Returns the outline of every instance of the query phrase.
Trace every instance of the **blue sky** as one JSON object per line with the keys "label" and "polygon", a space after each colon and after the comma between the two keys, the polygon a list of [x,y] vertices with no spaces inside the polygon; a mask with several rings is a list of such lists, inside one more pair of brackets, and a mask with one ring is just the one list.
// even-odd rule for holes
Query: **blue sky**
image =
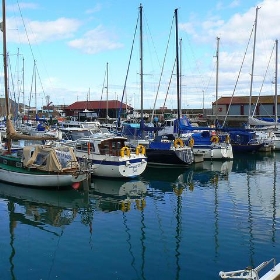
{"label": "blue sky", "polygon": [[[24,91],[24,103],[34,106],[37,99],[37,107],[45,105],[48,99],[55,104],[69,105],[78,100],[106,100],[106,66],[108,62],[108,99],[121,99],[124,88],[126,75],[128,75],[124,100],[136,108],[140,110],[139,39],[139,28],[137,31],[131,59],[130,69],[127,73],[133,38],[139,12],[140,2],[133,0],[116,0],[48,1],[38,0],[22,2],[11,0],[6,0],[7,28],[7,45],[10,63],[10,73],[14,76],[10,86],[15,93]],[[152,1],[143,0],[143,37],[144,109],[158,108],[164,105],[169,108],[176,109],[176,78],[172,73],[175,56],[175,31],[173,22],[174,10],[178,8],[179,37],[181,41],[181,73],[182,107],[187,109],[196,108],[210,108],[216,96],[216,66],[217,36],[219,39],[218,96],[249,95],[252,61],[253,39],[249,40],[255,19],[256,7],[262,7],[258,11],[258,16],[253,95],[273,95],[275,74],[275,40],[280,37],[280,26],[279,22],[280,0],[255,1],[251,0],[221,1],[198,1],[172,0]],[[38,70],[36,77],[36,100],[34,96],[35,90],[33,71],[34,59]],[[3,78],[1,78],[0,95],[3,96]]]}

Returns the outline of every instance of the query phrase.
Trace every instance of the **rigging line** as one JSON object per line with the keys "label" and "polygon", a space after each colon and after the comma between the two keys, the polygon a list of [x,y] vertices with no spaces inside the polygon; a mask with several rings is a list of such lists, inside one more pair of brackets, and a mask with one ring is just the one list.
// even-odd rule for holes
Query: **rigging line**
{"label": "rigging line", "polygon": [[[13,75],[11,73],[10,78],[11,76],[12,91],[11,95],[13,96],[13,100],[16,102],[17,100],[15,94],[15,87]],[[11,107],[13,107],[14,117],[16,116],[16,112],[18,108],[18,104],[16,107],[16,103],[12,104],[11,103]],[[10,61],[10,57],[8,54],[8,67],[10,71],[8,72],[12,73],[11,65]]]}
{"label": "rigging line", "polygon": [[166,104],[167,97],[170,89],[170,87],[172,80],[172,76],[173,76],[176,64],[176,58],[175,58],[172,71],[169,82],[166,95],[165,98],[163,106],[163,112]]}
{"label": "rigging line", "polygon": [[[191,52],[190,56],[194,62],[194,67],[193,69],[198,73],[198,77],[201,82],[199,83],[203,86],[205,86],[204,77],[204,76],[201,72],[201,68],[198,62],[199,60],[195,54],[195,52],[194,50],[190,39],[189,36],[183,36],[186,37],[187,41],[188,44],[183,44],[183,48],[182,49],[184,53],[185,54],[189,54]],[[188,59],[188,55],[186,55],[187,60],[191,65],[191,61],[192,60]],[[186,51],[186,45],[188,45],[188,51]],[[183,55],[182,56],[183,58]]]}
{"label": "rigging line", "polygon": [[251,41],[252,36],[254,29],[255,24],[254,23],[251,31],[251,32],[246,48],[241,65],[236,82],[234,88],[229,105],[227,111],[222,127],[224,127],[227,119],[227,117],[229,113],[230,108],[233,100],[233,97],[235,93],[238,82],[240,77],[241,71],[243,67],[246,55],[248,51],[250,41]]}
{"label": "rigging line", "polygon": [[260,95],[262,91],[264,83],[269,67],[273,54],[275,46],[276,45],[274,45],[271,53],[267,67],[265,73],[264,77],[260,90],[255,106],[253,111],[252,116],[254,116],[256,111],[257,105],[259,103]]}
{"label": "rigging line", "polygon": [[[164,68],[167,55],[167,53],[170,41],[172,30],[173,29],[175,16],[173,15],[172,23],[171,26],[168,39],[167,45],[166,49],[163,63],[161,72],[159,81],[156,95],[154,103],[153,108],[151,119],[152,120],[153,120],[155,108],[159,92],[160,84],[161,86],[161,81],[163,74],[163,72]],[[173,73],[175,65],[175,63],[172,71],[172,73]],[[164,105],[166,101],[166,97],[164,103]]]}
{"label": "rigging line", "polygon": [[41,78],[38,70],[37,63],[36,65],[36,72],[38,76],[42,90],[42,91],[44,95],[45,98],[45,93]]}
{"label": "rigging line", "polygon": [[140,15],[139,14],[137,20],[134,34],[133,39],[132,46],[129,59],[129,62],[126,74],[124,86],[122,96],[120,105],[118,115],[118,126],[120,126],[120,118],[122,109],[122,105],[123,101],[126,88],[126,87],[128,76],[129,71],[130,67],[131,60],[133,52],[134,44],[135,40],[138,27],[138,24]]}
{"label": "rigging line", "polygon": [[[18,7],[22,21],[24,27],[25,33],[27,37],[28,43],[33,59],[35,60],[35,56],[33,52],[33,49],[32,49],[30,40],[28,35],[27,30],[23,17],[20,6],[18,1],[17,0]],[[41,78],[38,71],[37,70],[39,79],[42,89],[42,90],[44,94],[45,97],[45,92],[43,86]]]}
{"label": "rigging line", "polygon": [[98,115],[98,117],[101,110],[101,103],[103,99],[103,96],[105,85],[107,73],[107,68],[106,66],[105,73],[103,83],[102,89],[101,96],[99,104]]}
{"label": "rigging line", "polygon": [[106,80],[107,73],[107,69],[106,67],[105,72],[103,83],[101,97],[101,102],[102,100],[104,91]]}
{"label": "rigging line", "polygon": [[[208,83],[206,84],[204,89],[202,89],[202,93],[204,90],[204,95],[205,95],[209,88],[211,80],[212,80],[214,72],[214,66],[215,68],[214,64],[211,72],[212,73],[208,80]],[[197,86],[196,88],[198,89]]]}
{"label": "rigging line", "polygon": [[35,66],[34,64],[32,77],[31,86],[29,98],[29,108],[31,108],[31,101],[33,88],[33,84],[35,75]]}
{"label": "rigging line", "polygon": [[23,23],[24,28],[27,38],[30,49],[34,60],[35,60],[35,57],[32,49],[31,44],[27,31],[25,23],[23,19],[23,18],[20,6],[18,0],[17,2],[18,6],[20,15]]}
{"label": "rigging line", "polygon": [[[155,44],[152,38],[150,29],[149,27],[147,18],[145,17],[145,21],[147,29],[149,32],[150,37],[152,42],[153,47],[156,55],[157,61],[160,67],[160,63],[157,53],[157,47],[156,49]],[[145,12],[144,11],[144,16],[145,16]]]}
{"label": "rigging line", "polygon": [[[10,70],[11,74],[12,72],[11,77],[18,82],[15,83],[14,81],[13,84],[14,92],[16,92],[15,87],[16,89],[16,85],[17,85],[18,95],[17,99],[15,96],[15,100],[17,100],[17,103],[19,103],[20,95],[20,88],[19,71],[20,73],[19,68],[19,63],[18,59],[20,54],[19,53],[19,48],[16,55],[17,57],[17,59],[15,65],[15,67],[13,71],[13,73],[12,70]],[[9,68],[11,69],[11,67]],[[15,95],[15,93],[13,94]]]}

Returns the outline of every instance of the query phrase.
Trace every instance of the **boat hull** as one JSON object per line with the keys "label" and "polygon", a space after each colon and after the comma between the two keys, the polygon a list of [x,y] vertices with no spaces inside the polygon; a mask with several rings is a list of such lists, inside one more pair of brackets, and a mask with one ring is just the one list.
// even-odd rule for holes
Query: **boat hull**
{"label": "boat hull", "polygon": [[252,152],[256,152],[260,150],[263,145],[264,144],[250,144],[246,145],[240,144],[232,144],[233,153],[240,153],[247,152],[245,153],[250,152],[248,153]]}
{"label": "boat hull", "polygon": [[141,154],[121,157],[122,156],[115,156],[94,154],[86,155],[83,153],[76,151],[76,156],[79,162],[81,163],[86,160],[90,166],[92,176],[100,177],[113,178],[133,178],[142,174],[145,170],[147,166],[147,157]]}
{"label": "boat hull", "polygon": [[148,164],[151,165],[155,164],[156,165],[163,165],[172,166],[174,165],[187,166],[193,163],[194,162],[194,158],[193,153],[187,150],[171,150],[173,149],[168,150],[164,150],[148,148],[146,150],[148,160]]}
{"label": "boat hull", "polygon": [[264,275],[259,279],[261,280],[280,280],[280,264],[277,264],[274,268],[269,271]]}
{"label": "boat hull", "polygon": [[0,181],[28,187],[39,188],[50,188],[71,187],[75,183],[81,182],[86,179],[87,175],[84,173],[76,176],[72,174],[52,173],[37,171],[33,169],[23,168],[21,160],[14,158],[10,159],[9,157],[0,157]]}
{"label": "boat hull", "polygon": [[31,187],[38,188],[52,188],[67,187],[71,187],[74,183],[83,181],[87,177],[84,175],[80,175],[76,177],[72,175],[63,175],[59,174],[55,175],[45,174],[47,175],[39,174],[41,175],[36,175],[29,173],[25,173],[7,170],[0,168],[0,181],[1,181],[18,185]]}
{"label": "boat hull", "polygon": [[210,159],[208,160],[219,159],[233,159],[233,153],[232,146],[230,145],[225,146],[217,145],[194,145],[193,148],[194,155],[198,154],[202,154],[204,159]]}

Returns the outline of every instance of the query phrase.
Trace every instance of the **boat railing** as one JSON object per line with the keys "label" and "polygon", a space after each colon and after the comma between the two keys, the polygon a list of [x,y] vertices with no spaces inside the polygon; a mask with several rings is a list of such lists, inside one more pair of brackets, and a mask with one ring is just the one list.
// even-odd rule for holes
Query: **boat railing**
{"label": "boat railing", "polygon": [[258,273],[265,267],[269,264],[273,262],[273,266],[272,271],[274,271],[276,265],[276,261],[275,258],[270,259],[270,260],[263,262],[255,268],[249,267],[246,268],[242,270],[230,271],[226,272],[222,271],[219,272],[219,275],[221,279],[239,279],[254,280],[258,280],[260,279]]}

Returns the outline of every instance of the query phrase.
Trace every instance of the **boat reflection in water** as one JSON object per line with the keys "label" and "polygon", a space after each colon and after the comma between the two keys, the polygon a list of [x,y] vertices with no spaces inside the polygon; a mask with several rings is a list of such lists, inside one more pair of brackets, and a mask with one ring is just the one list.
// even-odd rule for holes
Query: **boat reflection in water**
{"label": "boat reflection in water", "polygon": [[263,153],[250,154],[249,156],[245,154],[240,154],[236,155],[233,162],[233,166],[232,171],[238,173],[246,173],[248,172],[257,170],[257,165],[261,163],[263,166],[265,162],[270,161],[274,161],[277,157],[279,153],[267,153],[263,152]]}
{"label": "boat reflection in water", "polygon": [[229,161],[206,161],[199,163],[195,164],[194,169],[195,173],[194,174],[194,181],[195,181],[201,185],[208,185],[209,183],[213,183],[218,184],[216,183],[220,180],[228,180],[228,176],[229,174],[232,170],[233,165],[233,161],[231,160],[227,160]]}
{"label": "boat reflection in water", "polygon": [[159,189],[163,192],[169,192],[173,191],[176,195],[181,195],[184,189],[192,191],[195,187],[210,186],[218,183],[218,180],[228,180],[228,176],[232,169],[233,161],[205,161],[198,163],[196,163],[190,168],[185,169],[181,168],[162,168],[148,167],[142,175],[142,180],[145,180],[149,182],[151,188],[155,189]]}
{"label": "boat reflection in water", "polygon": [[11,184],[0,183],[0,199],[1,197],[5,203],[6,200],[10,217],[10,221],[14,226],[18,223],[31,225],[43,229],[48,225],[55,227],[60,227],[64,225],[69,225],[74,220],[79,208],[87,206],[87,201],[85,201],[83,194],[73,190],[66,190],[60,191],[36,189],[19,187]]}
{"label": "boat reflection in water", "polygon": [[140,180],[132,180],[128,181],[93,178],[91,183],[91,187],[89,191],[89,198],[91,202],[95,204],[95,208],[100,210],[109,212],[119,210],[126,212],[130,210],[133,203],[138,210],[143,210],[146,204],[145,199],[146,194],[147,190],[147,183]]}

